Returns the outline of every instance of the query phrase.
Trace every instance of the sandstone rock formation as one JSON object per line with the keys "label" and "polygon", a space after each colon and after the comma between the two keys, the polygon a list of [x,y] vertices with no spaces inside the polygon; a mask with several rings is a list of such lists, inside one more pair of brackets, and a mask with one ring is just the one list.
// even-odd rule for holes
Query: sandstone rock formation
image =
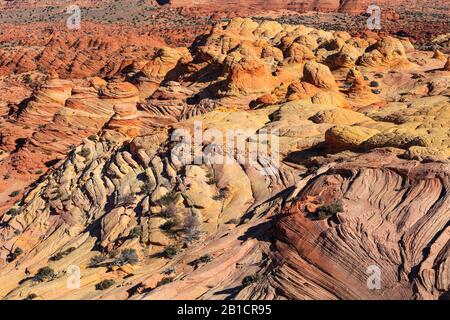
{"label": "sandstone rock formation", "polygon": [[[23,101],[0,103],[0,210],[0,297],[4,299],[25,299],[31,295],[46,299],[74,298],[79,299],[443,299],[449,292],[449,225],[450,91],[448,62],[432,58],[431,52],[405,50],[406,42],[390,35],[363,39],[344,32],[324,31],[310,27],[239,18],[219,24],[188,48],[158,48],[143,54],[135,51],[119,64],[87,76],[78,75],[66,80],[53,73],[35,79],[38,84],[33,93],[23,91]],[[252,162],[252,148],[266,130],[277,136],[263,142],[270,151]],[[366,270],[380,269],[384,277],[380,290],[368,290]],[[67,289],[68,267],[76,265],[81,270],[81,289]],[[234,143],[223,148],[220,143],[231,129],[241,132]],[[46,265],[55,272],[48,280],[35,275]],[[96,284],[112,278],[116,285],[97,291]],[[193,146],[189,135],[195,133],[204,136]],[[214,157],[223,157],[224,162],[213,162]]]}

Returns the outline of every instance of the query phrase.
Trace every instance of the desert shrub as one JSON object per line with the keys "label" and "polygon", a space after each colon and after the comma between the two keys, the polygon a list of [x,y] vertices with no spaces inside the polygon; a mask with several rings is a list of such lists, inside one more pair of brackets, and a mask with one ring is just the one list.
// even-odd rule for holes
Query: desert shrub
{"label": "desert shrub", "polygon": [[82,156],[80,157],[86,158],[90,156],[91,152],[89,149],[85,148],[82,149],[82,150],[77,153],[77,155]]}
{"label": "desert shrub", "polygon": [[22,79],[26,84],[31,84],[33,82],[31,76],[32,75],[27,74],[23,76]]}
{"label": "desert shrub", "polygon": [[157,284],[157,287],[170,283],[174,281],[174,278],[172,277],[164,277],[164,278],[160,280]]}
{"label": "desert shrub", "polygon": [[189,241],[197,240],[199,238],[200,234],[199,227],[200,223],[197,215],[193,214],[185,217],[183,224],[183,229],[186,235],[186,240]]}
{"label": "desert shrub", "polygon": [[3,179],[6,180],[10,179],[11,175],[9,172],[5,174],[4,173]]}
{"label": "desert shrub", "polygon": [[117,258],[120,254],[120,250],[116,249],[114,249],[110,251],[108,255],[109,257],[109,258],[113,259]]}
{"label": "desert shrub", "polygon": [[163,224],[159,226],[160,229],[166,231],[166,232],[171,231],[176,225],[177,227],[177,221],[174,219],[170,219]]}
{"label": "desert shrub", "polygon": [[178,247],[170,245],[168,246],[166,246],[163,252],[163,256],[166,258],[171,259],[175,257],[179,252],[180,251]]}
{"label": "desert shrub", "polygon": [[141,227],[137,226],[135,227],[131,230],[129,236],[127,236],[131,239],[140,238],[142,234],[142,230]]}
{"label": "desert shrub", "polygon": [[372,91],[371,89],[372,93],[377,94],[377,95],[381,93],[382,92],[378,89],[372,89]]}
{"label": "desert shrub", "polygon": [[100,282],[95,285],[96,290],[105,290],[109,288],[115,284],[115,281],[112,279],[106,279]]}
{"label": "desert shrub", "polygon": [[102,255],[96,255],[90,259],[90,263],[89,266],[91,267],[95,267],[102,263],[106,260],[106,257]]}
{"label": "desert shrub", "polygon": [[13,208],[9,209],[6,213],[6,215],[9,215],[14,217],[15,216],[20,212],[20,210],[16,208]]}
{"label": "desert shrub", "polygon": [[90,135],[88,138],[88,140],[95,142],[97,141],[97,136],[95,135]]}
{"label": "desert shrub", "polygon": [[233,219],[228,220],[225,224],[240,224],[240,219],[235,218]]}
{"label": "desert shrub", "polygon": [[58,261],[60,260],[74,251],[76,249],[73,247],[71,247],[63,251],[58,253],[50,258],[49,260],[52,261]]}
{"label": "desert shrub", "polygon": [[43,174],[43,170],[38,170],[34,173],[38,175],[39,175]]}
{"label": "desert shrub", "polygon": [[244,286],[248,286],[252,284],[256,283],[262,280],[263,278],[262,274],[258,273],[255,273],[255,274],[247,276],[243,279],[242,283]]}
{"label": "desert shrub", "polygon": [[17,259],[17,257],[21,255],[23,252],[23,250],[19,247],[18,246],[15,250],[8,255],[7,260],[9,262],[11,262]]}
{"label": "desert shrub", "polygon": [[197,267],[202,264],[206,264],[212,261],[213,259],[212,255],[208,254],[206,254],[191,262],[190,264]]}
{"label": "desert shrub", "polygon": [[129,248],[121,251],[120,255],[113,261],[113,265],[117,266],[121,266],[129,263],[130,264],[136,264],[139,262],[139,258],[135,250],[136,249]]}
{"label": "desert shrub", "polygon": [[51,268],[47,266],[40,269],[39,269],[34,278],[37,281],[41,282],[45,282],[53,280],[56,276],[56,275],[55,271]]}
{"label": "desert shrub", "polygon": [[37,296],[37,295],[33,293],[29,294],[24,300],[32,300],[38,297]]}
{"label": "desert shrub", "polygon": [[320,220],[327,219],[333,216],[339,212],[343,212],[343,209],[342,204],[338,203],[335,203],[327,205],[323,205],[317,208],[315,213],[314,216],[315,219]]}
{"label": "desert shrub", "polygon": [[162,210],[160,214],[161,216],[169,219],[170,218],[175,218],[178,212],[178,208],[176,204],[175,203],[171,203],[163,209]]}
{"label": "desert shrub", "polygon": [[9,196],[11,197],[15,197],[19,195],[20,194],[20,190],[16,190],[12,192]]}
{"label": "desert shrub", "polygon": [[167,269],[163,270],[162,274],[167,275],[169,275],[175,273],[175,268],[173,267],[168,267],[170,268],[165,268]]}
{"label": "desert shrub", "polygon": [[178,198],[178,193],[174,191],[171,191],[169,192],[159,199],[158,203],[163,206],[168,206],[177,202]]}
{"label": "desert shrub", "polygon": [[374,88],[379,87],[379,83],[376,81],[371,81],[369,85]]}
{"label": "desert shrub", "polygon": [[213,196],[213,200],[218,201],[224,200],[225,199],[229,196],[229,192],[228,188],[223,188],[225,189],[221,189],[218,194]]}

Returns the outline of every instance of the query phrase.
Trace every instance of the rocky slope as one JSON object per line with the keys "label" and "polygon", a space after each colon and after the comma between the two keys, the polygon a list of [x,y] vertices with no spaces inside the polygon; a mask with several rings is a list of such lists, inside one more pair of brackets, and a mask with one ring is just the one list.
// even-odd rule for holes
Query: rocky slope
{"label": "rocky slope", "polygon": [[[112,76],[62,80],[54,72],[46,77],[28,100],[0,106],[7,119],[1,121],[0,206],[5,209],[0,222],[0,297],[7,299],[442,299],[448,297],[450,286],[449,166],[450,148],[450,59],[445,53],[416,51],[407,38],[371,35],[356,37],[341,31],[326,31],[305,26],[238,18],[215,26],[209,35],[200,38],[189,48],[160,48],[150,57],[135,53],[124,68],[116,68]],[[249,147],[266,129],[277,133],[278,139],[266,143],[279,151],[279,165],[266,172],[269,157],[254,162],[238,158],[233,148],[224,150],[210,149],[218,142],[211,137],[201,140],[200,150],[214,150],[228,159],[225,163],[184,163],[176,156],[178,148],[188,146],[170,138],[175,130],[193,131],[200,122],[202,133],[211,128],[222,134],[231,129],[244,129],[242,139]],[[367,283],[373,265],[381,272],[380,288],[373,291]],[[26,135],[15,136],[13,126],[29,126]],[[72,285],[80,274],[79,286]]]}

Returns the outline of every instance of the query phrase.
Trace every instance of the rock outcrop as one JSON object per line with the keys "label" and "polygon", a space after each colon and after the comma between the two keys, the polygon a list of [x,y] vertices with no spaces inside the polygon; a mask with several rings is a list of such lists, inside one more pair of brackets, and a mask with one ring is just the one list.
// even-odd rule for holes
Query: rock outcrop
{"label": "rock outcrop", "polygon": [[[0,103],[0,298],[23,299],[32,296],[48,299],[440,299],[449,293],[449,249],[450,101],[448,66],[428,52],[406,50],[401,40],[392,36],[358,38],[344,32],[325,31],[303,26],[238,18],[219,24],[189,48],[159,48],[145,55],[135,51],[119,66],[80,78],[62,79],[55,74],[32,78],[38,84],[33,93],[25,91],[23,101]],[[81,270],[80,289],[70,290],[66,283],[73,265]],[[95,285],[108,278],[118,284],[99,291]],[[371,273],[380,271],[382,281],[367,286]],[[46,279],[35,275],[46,265],[54,272]],[[239,133],[223,145],[230,132]]]}

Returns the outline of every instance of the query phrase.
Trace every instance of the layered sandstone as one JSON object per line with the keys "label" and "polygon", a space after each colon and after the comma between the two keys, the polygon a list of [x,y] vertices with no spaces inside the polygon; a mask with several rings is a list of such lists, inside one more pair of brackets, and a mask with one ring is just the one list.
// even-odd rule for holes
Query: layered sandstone
{"label": "layered sandstone", "polygon": [[[109,76],[64,80],[53,74],[45,79],[30,97],[18,105],[0,104],[0,111],[8,116],[2,123],[0,172],[4,175],[0,189],[0,206],[6,210],[0,219],[0,297],[7,299],[24,299],[33,294],[42,299],[72,298],[87,299],[441,299],[449,292],[449,239],[448,184],[450,148],[450,76],[446,59],[435,59],[432,53],[412,50],[406,40],[392,36],[354,37],[344,32],[325,31],[305,26],[238,18],[218,25],[188,49],[162,47],[150,55],[133,54],[123,68],[115,68]],[[255,136],[268,129],[276,133],[278,141],[265,141],[268,146],[277,143],[279,165],[274,165],[269,153],[252,163],[246,148],[244,160],[229,149],[219,148],[217,138],[206,135],[209,128],[222,138],[229,130],[244,129],[241,142],[255,144]],[[176,128],[189,133],[196,129],[205,135],[197,150],[210,152],[202,163],[184,162],[179,150],[189,147],[188,142],[170,139]],[[374,266],[382,270],[381,290],[368,290],[366,271]],[[67,267],[75,265],[81,269],[81,289],[67,289]],[[38,269],[49,265],[57,275],[45,283],[34,278]],[[20,145],[10,138],[15,125],[30,125]],[[114,279],[116,284],[101,292],[94,286],[103,279]],[[120,252],[135,252],[137,261],[123,261]],[[207,161],[211,156],[224,156],[227,161],[222,163]],[[254,283],[242,285],[244,278],[256,274]]]}

